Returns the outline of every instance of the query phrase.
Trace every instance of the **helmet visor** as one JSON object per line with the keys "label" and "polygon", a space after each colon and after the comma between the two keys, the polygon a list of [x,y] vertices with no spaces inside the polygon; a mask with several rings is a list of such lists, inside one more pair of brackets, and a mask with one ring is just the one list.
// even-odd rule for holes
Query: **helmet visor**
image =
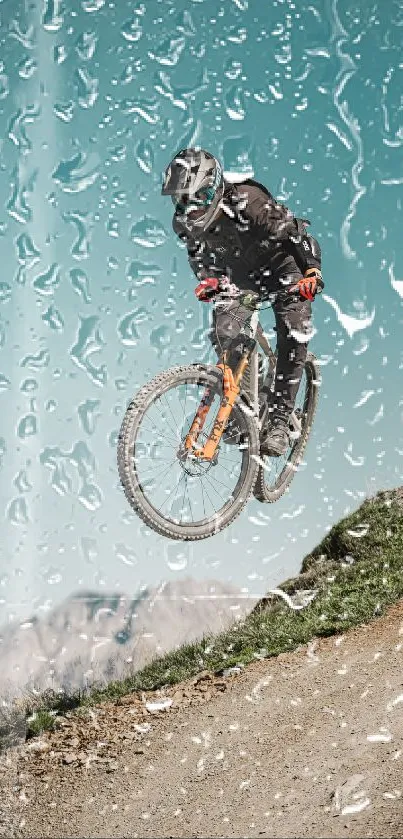
{"label": "helmet visor", "polygon": [[216,189],[212,186],[204,187],[193,194],[185,193],[179,193],[171,196],[176,209],[180,213],[185,214],[189,214],[209,206],[213,201],[216,194]]}

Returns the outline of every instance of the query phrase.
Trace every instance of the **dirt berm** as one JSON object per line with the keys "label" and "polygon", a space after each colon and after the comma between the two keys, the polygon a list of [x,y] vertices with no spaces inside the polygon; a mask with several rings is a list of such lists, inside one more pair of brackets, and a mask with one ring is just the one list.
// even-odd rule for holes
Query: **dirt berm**
{"label": "dirt berm", "polygon": [[39,837],[402,837],[403,829],[403,602],[397,603],[381,618],[344,634],[316,641],[297,651],[253,663],[238,674],[221,677],[203,674],[190,681],[148,696],[134,695],[91,709],[87,718],[68,717],[60,729],[29,742],[2,762],[3,836]]}

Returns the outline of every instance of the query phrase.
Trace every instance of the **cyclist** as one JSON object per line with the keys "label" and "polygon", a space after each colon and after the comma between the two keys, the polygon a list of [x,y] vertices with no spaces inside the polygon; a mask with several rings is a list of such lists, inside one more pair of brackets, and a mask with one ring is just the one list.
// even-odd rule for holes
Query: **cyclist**
{"label": "cyclist", "polygon": [[[293,410],[306,359],[308,342],[312,333],[311,302],[324,285],[321,272],[321,251],[318,242],[305,230],[310,221],[296,218],[284,205],[278,203],[263,185],[251,179],[236,183],[226,181],[220,162],[209,152],[201,149],[187,148],[178,152],[166,169],[162,189],[162,195],[171,195],[174,204],[173,229],[187,247],[189,263],[199,282],[194,292],[201,302],[215,301],[211,340],[219,354],[237,336],[250,312],[242,303],[242,292],[254,292],[262,300],[271,301],[275,316],[278,353],[274,391],[269,409],[269,421],[262,433],[261,453],[276,456],[284,455],[289,445],[289,417]],[[236,350],[228,362],[233,366],[239,357]],[[249,379],[247,370],[242,385],[247,388]]]}

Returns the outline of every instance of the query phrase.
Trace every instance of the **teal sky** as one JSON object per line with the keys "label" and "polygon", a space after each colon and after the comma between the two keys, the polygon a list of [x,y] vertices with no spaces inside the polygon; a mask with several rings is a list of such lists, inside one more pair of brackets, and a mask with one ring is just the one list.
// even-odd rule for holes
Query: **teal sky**
{"label": "teal sky", "polygon": [[[320,540],[330,526],[368,494],[403,483],[402,398],[401,394],[403,265],[402,230],[403,115],[401,98],[403,13],[399,2],[282,2],[276,0],[145,0],[139,3],[101,0],[3,0],[0,4],[1,65],[0,70],[0,254],[0,460],[1,464],[0,623],[46,609],[76,591],[91,588],[135,593],[140,586],[189,575],[230,581],[257,596],[297,570],[304,555]],[[323,383],[317,420],[305,462],[288,495],[272,507],[253,502],[229,529],[209,540],[191,546],[169,542],[148,531],[130,511],[119,488],[115,458],[117,432],[130,397],[152,374],[175,363],[213,357],[204,336],[210,310],[197,303],[185,254],[171,235],[171,204],[160,197],[161,171],[178,148],[194,142],[219,155],[226,170],[251,172],[296,213],[308,217],[322,246],[325,291],[314,307],[316,334],[310,345],[322,364]],[[270,330],[272,315],[267,311],[262,322]]]}

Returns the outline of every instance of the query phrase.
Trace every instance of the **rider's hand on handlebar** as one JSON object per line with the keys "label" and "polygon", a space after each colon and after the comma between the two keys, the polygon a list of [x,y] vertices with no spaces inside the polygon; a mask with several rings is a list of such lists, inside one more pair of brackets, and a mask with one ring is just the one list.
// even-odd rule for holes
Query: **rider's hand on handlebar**
{"label": "rider's hand on handlebar", "polygon": [[313,301],[316,294],[321,292],[324,286],[321,272],[318,268],[311,267],[306,270],[303,278],[300,279],[297,284],[290,287],[289,291],[299,291],[301,297],[310,301]]}
{"label": "rider's hand on handlebar", "polygon": [[201,280],[200,284],[195,288],[195,293],[199,301],[204,302],[210,302],[216,295],[219,291],[219,279],[215,277],[207,278]]}
{"label": "rider's hand on handlebar", "polygon": [[225,277],[220,278],[214,277],[203,279],[195,289],[195,293],[199,301],[204,302],[210,302],[219,294],[227,295],[231,297],[235,296],[239,293],[239,289]]}

